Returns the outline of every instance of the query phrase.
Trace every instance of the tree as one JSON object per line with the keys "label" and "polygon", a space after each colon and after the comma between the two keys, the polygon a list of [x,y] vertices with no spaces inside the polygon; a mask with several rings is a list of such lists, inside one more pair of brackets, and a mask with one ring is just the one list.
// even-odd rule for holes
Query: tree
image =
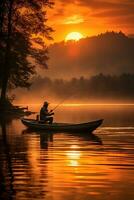
{"label": "tree", "polygon": [[[7,107],[7,90],[8,86],[13,87],[29,87],[31,83],[30,80],[31,76],[35,73],[35,66],[37,63],[47,68],[46,62],[48,58],[47,53],[47,48],[44,42],[44,38],[51,39],[52,28],[46,25],[47,20],[46,17],[46,10],[48,7],[52,7],[53,3],[49,0],[26,0],[28,1],[22,0],[1,0],[0,3],[0,73],[1,83],[0,81],[1,90],[0,105]],[[36,61],[34,65],[31,61],[32,57]],[[39,48],[36,48],[38,44]]]}

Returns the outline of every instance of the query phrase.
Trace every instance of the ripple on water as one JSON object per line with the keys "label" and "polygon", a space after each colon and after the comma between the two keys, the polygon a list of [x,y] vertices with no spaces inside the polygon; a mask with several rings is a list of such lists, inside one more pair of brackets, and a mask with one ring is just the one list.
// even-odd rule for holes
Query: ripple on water
{"label": "ripple on water", "polygon": [[[53,200],[73,199],[80,200],[92,199],[96,200],[107,199],[111,200],[115,199],[122,200],[134,198],[134,193],[133,189],[134,181],[133,173],[134,167],[134,127],[102,127],[96,131],[96,137],[60,133],[54,134],[38,134],[35,132],[24,134],[22,134],[23,126],[20,130],[13,128],[11,124],[7,132],[7,138],[0,134],[0,164],[1,170],[0,175],[2,186],[5,190],[0,190],[1,196],[7,199],[26,200],[38,199]],[[15,120],[18,128],[20,122]]]}

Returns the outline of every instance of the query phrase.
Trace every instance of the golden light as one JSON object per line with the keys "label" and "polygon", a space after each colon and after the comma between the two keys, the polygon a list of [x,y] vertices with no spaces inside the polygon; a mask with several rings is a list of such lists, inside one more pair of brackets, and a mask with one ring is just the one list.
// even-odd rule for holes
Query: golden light
{"label": "golden light", "polygon": [[67,154],[66,154],[69,159],[69,164],[68,165],[73,167],[77,167],[79,165],[79,161],[81,156],[81,152],[78,150],[79,146],[75,145],[73,145],[71,146],[69,151],[67,151]]}
{"label": "golden light", "polygon": [[72,40],[77,41],[79,40],[84,37],[83,36],[81,33],[77,32],[73,32],[69,33],[65,38],[65,42],[66,41]]}

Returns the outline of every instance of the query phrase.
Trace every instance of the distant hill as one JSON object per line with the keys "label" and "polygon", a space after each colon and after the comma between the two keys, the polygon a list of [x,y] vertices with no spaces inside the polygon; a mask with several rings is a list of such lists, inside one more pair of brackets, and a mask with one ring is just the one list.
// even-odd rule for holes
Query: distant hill
{"label": "distant hill", "polygon": [[130,38],[134,38],[134,34],[129,34],[128,37]]}
{"label": "distant hill", "polygon": [[124,73],[134,73],[134,38],[127,36],[121,32],[117,33],[113,32],[106,32],[106,33],[91,37],[84,38],[77,42],[66,42],[68,43],[63,42],[52,44],[49,48],[49,55],[50,59],[48,65],[49,63],[49,70],[41,71],[41,75],[47,76],[51,78],[59,78],[68,79],[74,77],[78,77],[82,76],[87,77],[100,73],[107,74],[114,74],[118,75]]}

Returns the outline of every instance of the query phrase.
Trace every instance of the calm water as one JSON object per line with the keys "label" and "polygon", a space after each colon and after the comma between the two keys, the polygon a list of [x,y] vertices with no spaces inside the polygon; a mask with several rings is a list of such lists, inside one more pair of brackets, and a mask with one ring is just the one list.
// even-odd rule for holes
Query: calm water
{"label": "calm water", "polygon": [[[31,200],[35,199],[42,200],[93,200],[134,200],[134,113],[134,106],[77,106],[75,107],[60,107],[55,114],[55,120],[61,122],[82,122],[101,118],[105,118],[103,126],[96,130],[92,136],[86,132],[80,135],[63,133],[54,133],[32,132],[27,131],[25,127],[21,123],[19,119],[9,120],[6,121],[1,119],[0,128],[0,200],[5,200],[9,199],[14,200]],[[37,110],[37,107],[32,109]]]}

